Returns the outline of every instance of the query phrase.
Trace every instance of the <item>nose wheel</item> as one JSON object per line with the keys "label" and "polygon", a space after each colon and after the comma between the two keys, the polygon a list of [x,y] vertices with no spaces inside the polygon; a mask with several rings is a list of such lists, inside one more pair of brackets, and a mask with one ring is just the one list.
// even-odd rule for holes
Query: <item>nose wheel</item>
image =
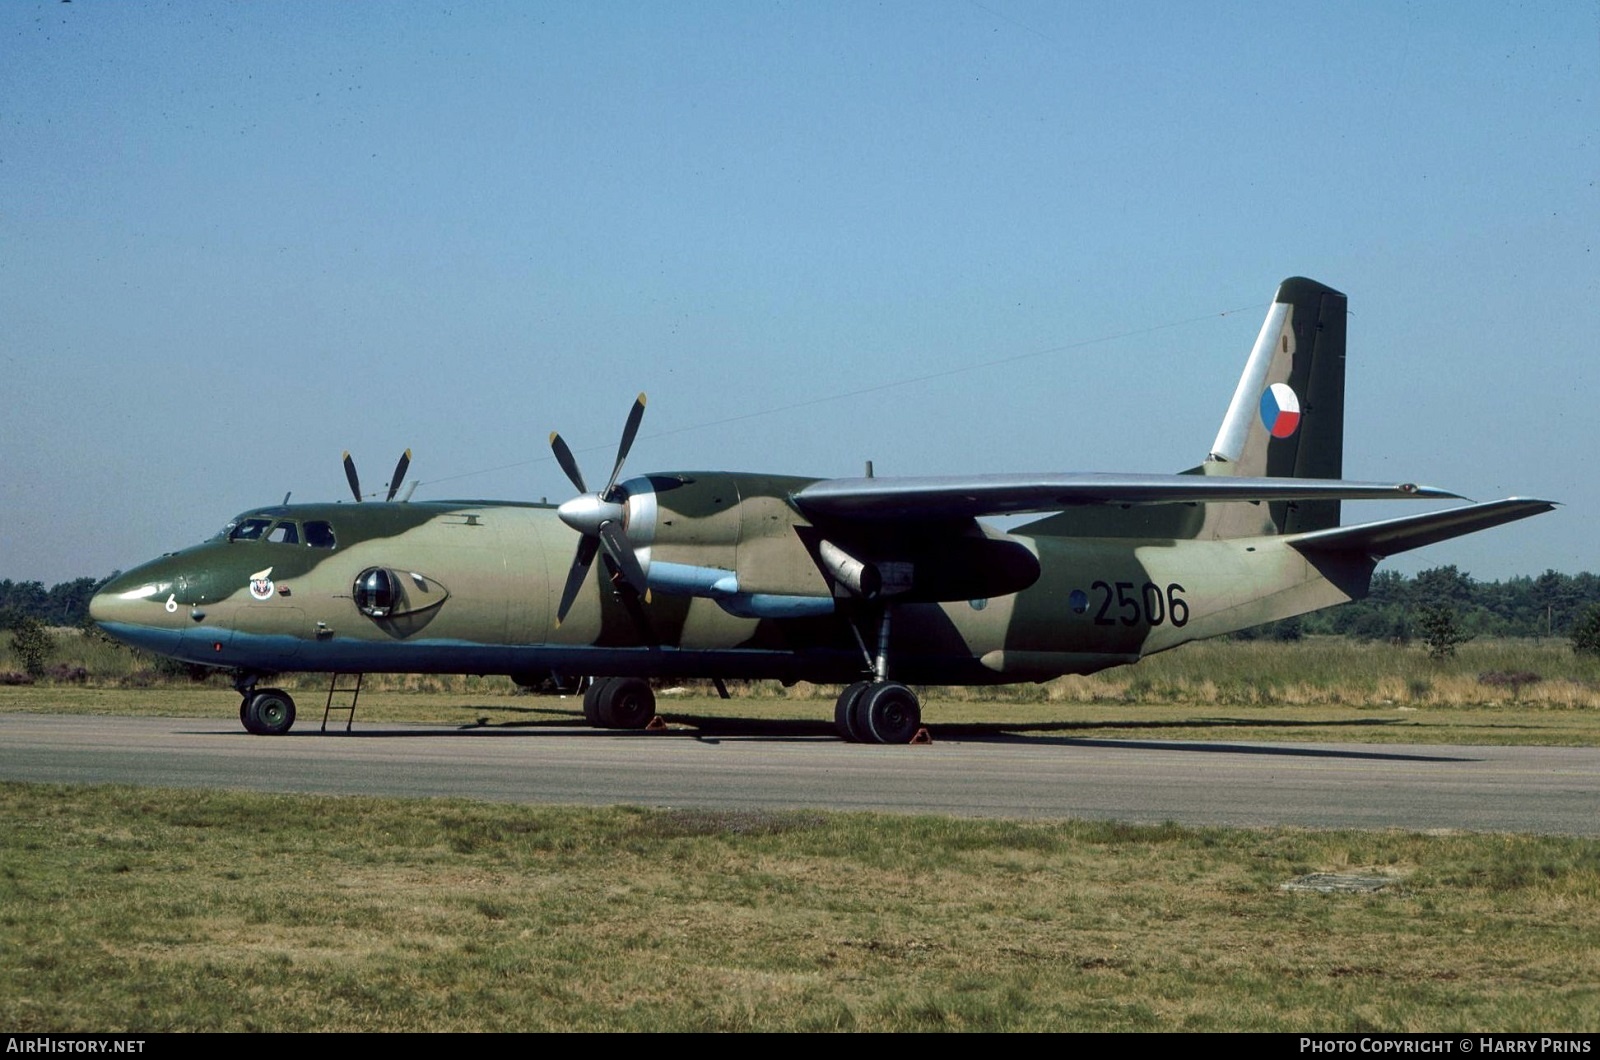
{"label": "nose wheel", "polygon": [[257,689],[244,694],[240,707],[240,720],[246,730],[255,735],[283,735],[290,731],[295,721],[296,713],[294,701],[289,694],[279,689]]}

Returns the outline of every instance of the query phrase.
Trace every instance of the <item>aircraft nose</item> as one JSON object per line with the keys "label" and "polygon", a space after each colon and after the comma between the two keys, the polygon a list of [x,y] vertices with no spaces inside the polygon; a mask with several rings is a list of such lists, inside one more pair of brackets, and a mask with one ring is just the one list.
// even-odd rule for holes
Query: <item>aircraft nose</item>
{"label": "aircraft nose", "polygon": [[92,595],[89,605],[89,614],[92,621],[99,623],[112,620],[113,614],[109,595],[103,590]]}
{"label": "aircraft nose", "polygon": [[176,593],[175,578],[147,565],[114,578],[91,597],[89,608],[90,616],[105,631],[126,640],[125,631],[146,627],[159,627],[177,624],[175,618],[179,609]]}
{"label": "aircraft nose", "polygon": [[89,605],[90,617],[97,623],[102,624],[135,621],[140,612],[152,606],[149,601],[158,593],[159,585],[153,580],[130,580],[124,575],[104,585],[91,598]]}

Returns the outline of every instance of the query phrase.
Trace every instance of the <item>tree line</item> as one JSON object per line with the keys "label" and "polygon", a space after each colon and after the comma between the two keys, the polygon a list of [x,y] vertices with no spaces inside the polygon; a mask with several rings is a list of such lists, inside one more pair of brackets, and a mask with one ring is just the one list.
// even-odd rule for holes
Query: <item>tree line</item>
{"label": "tree line", "polygon": [[110,579],[97,579],[85,577],[45,588],[41,582],[0,580],[0,627],[9,627],[18,618],[29,618],[47,626],[81,626],[89,620],[89,602],[96,589]]}
{"label": "tree line", "polygon": [[1585,571],[1573,576],[1550,570],[1536,577],[1520,576],[1501,581],[1481,582],[1452,565],[1423,570],[1411,578],[1389,570],[1375,573],[1366,599],[1246,631],[1244,636],[1292,639],[1311,634],[1347,636],[1363,640],[1407,641],[1427,635],[1427,624],[1446,612],[1462,633],[1469,636],[1546,637],[1570,638],[1600,604],[1600,576]]}

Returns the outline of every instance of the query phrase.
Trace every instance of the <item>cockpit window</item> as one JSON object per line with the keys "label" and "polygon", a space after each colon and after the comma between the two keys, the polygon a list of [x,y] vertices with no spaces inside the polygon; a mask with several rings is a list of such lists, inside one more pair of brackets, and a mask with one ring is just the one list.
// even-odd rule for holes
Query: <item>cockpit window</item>
{"label": "cockpit window", "polygon": [[254,516],[245,516],[232,521],[218,536],[231,541],[263,541],[276,544],[299,545],[331,550],[337,547],[336,536],[330,523],[325,521],[313,521],[301,524],[293,520]]}
{"label": "cockpit window", "polygon": [[271,520],[263,518],[247,518],[240,521],[238,525],[229,534],[229,541],[258,541],[271,525]]}

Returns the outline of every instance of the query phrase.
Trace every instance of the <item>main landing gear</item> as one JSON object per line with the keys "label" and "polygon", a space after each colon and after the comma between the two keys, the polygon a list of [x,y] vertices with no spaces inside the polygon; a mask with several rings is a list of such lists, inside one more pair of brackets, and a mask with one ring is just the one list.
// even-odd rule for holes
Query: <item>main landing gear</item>
{"label": "main landing gear", "polygon": [[645,679],[630,677],[601,678],[590,684],[584,695],[583,711],[585,719],[590,725],[601,728],[622,729],[645,729],[656,714],[656,705],[654,693]]}
{"label": "main landing gear", "polygon": [[235,680],[235,688],[241,695],[239,718],[244,728],[253,735],[282,735],[290,732],[296,717],[296,710],[292,696],[280,689],[271,688],[261,689],[256,687],[258,677],[254,675],[238,675]]}
{"label": "main landing gear", "polygon": [[887,679],[892,609],[885,605],[879,623],[876,654],[870,653],[855,624],[850,625],[874,679],[858,681],[846,687],[836,700],[835,725],[841,738],[848,742],[891,744],[908,744],[916,737],[921,727],[920,703],[915,693],[906,685]]}
{"label": "main landing gear", "polygon": [[841,738],[848,742],[895,744],[909,744],[921,727],[920,703],[915,693],[905,685],[890,681],[879,682],[859,681],[845,688],[836,701],[835,726]]}

